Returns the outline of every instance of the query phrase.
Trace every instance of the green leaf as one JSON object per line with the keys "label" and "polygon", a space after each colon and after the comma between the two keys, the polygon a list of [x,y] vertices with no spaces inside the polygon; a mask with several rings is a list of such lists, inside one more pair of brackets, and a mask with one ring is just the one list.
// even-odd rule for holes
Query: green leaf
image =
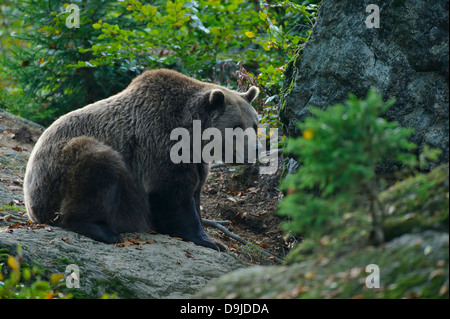
{"label": "green leaf", "polygon": [[265,23],[268,17],[267,13],[266,13],[263,11],[259,11],[259,15],[260,19],[264,21]]}

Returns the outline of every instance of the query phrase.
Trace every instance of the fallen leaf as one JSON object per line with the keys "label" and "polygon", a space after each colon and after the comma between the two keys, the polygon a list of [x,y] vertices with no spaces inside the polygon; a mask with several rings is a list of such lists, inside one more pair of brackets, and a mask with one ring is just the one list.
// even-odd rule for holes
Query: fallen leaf
{"label": "fallen leaf", "polygon": [[68,237],[62,237],[61,240],[62,240],[68,244],[69,242],[69,241]]}
{"label": "fallen leaf", "polygon": [[17,180],[13,180],[13,184],[17,185],[18,186],[23,187],[23,180],[15,179]]}
{"label": "fallen leaf", "polygon": [[13,186],[6,186],[5,189],[7,189],[11,191],[18,191],[22,190],[22,187],[11,185]]}
{"label": "fallen leaf", "polygon": [[439,296],[442,296],[447,293],[449,289],[448,284],[444,283],[441,287],[439,291]]}
{"label": "fallen leaf", "polygon": [[437,269],[430,273],[430,274],[428,278],[430,280],[438,276],[445,276],[445,271],[442,269]]}
{"label": "fallen leaf", "polygon": [[0,220],[9,221],[10,220],[12,216],[10,215],[6,215],[2,217],[0,217]]}
{"label": "fallen leaf", "polygon": [[[123,242],[115,244],[116,247],[128,247],[134,245],[140,245],[149,244],[153,244],[154,242],[153,240],[149,240],[145,241],[140,240],[138,235],[128,239],[126,238],[123,239]],[[135,248],[138,250],[142,250],[142,247],[139,246]]]}
{"label": "fallen leaf", "polygon": [[236,203],[237,201],[237,200],[229,196],[226,198],[232,202]]}
{"label": "fallen leaf", "polygon": [[189,258],[195,258],[195,256],[191,253],[187,251],[185,251],[185,256]]}
{"label": "fallen leaf", "polygon": [[328,245],[326,244],[330,243],[331,239],[331,236],[327,235],[325,236],[324,236],[320,239],[319,243],[323,246]]}
{"label": "fallen leaf", "polygon": [[304,277],[307,279],[311,279],[315,277],[316,273],[312,272],[307,272],[309,273],[306,273]]}
{"label": "fallen leaf", "polygon": [[126,240],[126,238],[124,238],[124,242],[115,244],[116,247],[128,247],[134,244],[130,241]]}
{"label": "fallen leaf", "polygon": [[19,206],[23,206],[24,204],[22,200],[14,200],[10,202],[9,203],[10,206],[14,205]]}
{"label": "fallen leaf", "polygon": [[355,278],[359,277],[362,272],[362,268],[357,267],[353,267],[350,271],[350,276],[351,278]]}
{"label": "fallen leaf", "polygon": [[17,222],[16,223],[9,225],[8,224],[8,229],[16,229],[21,227],[22,225],[23,227],[23,223]]}

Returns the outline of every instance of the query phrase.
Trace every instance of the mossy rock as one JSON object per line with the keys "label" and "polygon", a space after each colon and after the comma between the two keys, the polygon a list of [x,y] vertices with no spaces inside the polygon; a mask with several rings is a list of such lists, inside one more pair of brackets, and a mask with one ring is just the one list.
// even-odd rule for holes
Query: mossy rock
{"label": "mossy rock", "polygon": [[[330,261],[324,256],[287,266],[253,267],[232,272],[207,285],[196,297],[203,298],[309,298],[317,299],[334,298],[449,298],[448,287],[449,283],[448,250],[448,233],[428,231],[418,234],[407,234],[400,237],[383,247],[369,247]],[[376,265],[379,270],[379,288],[369,288],[366,284],[366,280],[370,280],[371,271],[366,272],[368,265]]]}
{"label": "mossy rock", "polygon": [[449,165],[446,164],[435,169],[426,175],[420,174],[398,183],[387,190],[380,195],[381,200],[387,209],[388,213],[385,224],[385,237],[388,241],[405,233],[416,232],[420,232],[427,229],[431,229],[448,232],[449,228]]}

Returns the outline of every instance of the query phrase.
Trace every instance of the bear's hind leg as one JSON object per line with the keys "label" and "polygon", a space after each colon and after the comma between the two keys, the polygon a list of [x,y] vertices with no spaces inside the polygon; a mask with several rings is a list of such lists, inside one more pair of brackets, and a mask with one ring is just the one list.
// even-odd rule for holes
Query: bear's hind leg
{"label": "bear's hind leg", "polygon": [[[68,169],[61,187],[63,195],[60,211],[60,224],[66,228],[96,240],[108,243],[116,243],[122,241],[119,234],[122,229],[121,216],[123,194],[124,190],[120,185],[128,172],[119,154],[108,146],[92,138],[86,137],[79,137],[70,140],[63,151]],[[133,219],[133,211],[128,218]]]}
{"label": "bear's hind leg", "polygon": [[118,198],[117,194],[118,186],[115,181],[110,181],[109,185],[101,187],[97,189],[92,189],[90,193],[80,197],[69,196],[63,202],[62,208],[63,222],[62,220],[63,227],[98,241],[106,243],[114,243],[121,242],[122,238],[109,221],[117,213],[118,205]]}

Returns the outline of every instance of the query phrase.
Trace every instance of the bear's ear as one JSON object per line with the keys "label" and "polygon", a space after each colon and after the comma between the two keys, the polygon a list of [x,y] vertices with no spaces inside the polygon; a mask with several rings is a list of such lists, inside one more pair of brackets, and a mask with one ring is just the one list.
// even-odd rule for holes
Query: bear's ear
{"label": "bear's ear", "polygon": [[215,110],[220,108],[224,106],[225,101],[225,97],[223,91],[219,89],[214,89],[209,92],[208,105],[208,109],[211,110]]}
{"label": "bear's ear", "polygon": [[244,98],[250,103],[257,97],[259,93],[259,89],[255,86],[251,86],[248,91],[244,94]]}

